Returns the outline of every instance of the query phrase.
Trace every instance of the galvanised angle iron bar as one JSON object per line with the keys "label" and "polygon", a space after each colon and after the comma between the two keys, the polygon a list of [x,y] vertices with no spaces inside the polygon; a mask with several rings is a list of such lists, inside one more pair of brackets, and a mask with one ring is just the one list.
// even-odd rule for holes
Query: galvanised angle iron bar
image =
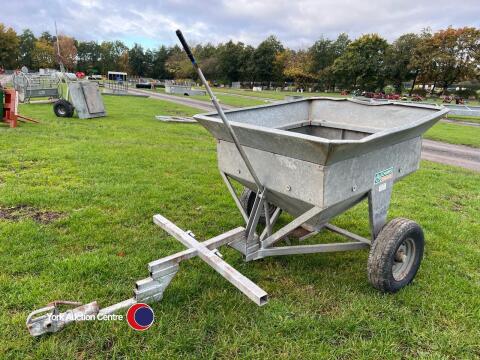
{"label": "galvanised angle iron bar", "polygon": [[208,249],[205,245],[195,239],[166,218],[160,215],[154,215],[154,222],[186,246],[197,251],[197,255],[221,275],[232,284],[258,305],[263,305],[267,303],[268,299],[268,294],[262,289],[223,260],[213,251]]}

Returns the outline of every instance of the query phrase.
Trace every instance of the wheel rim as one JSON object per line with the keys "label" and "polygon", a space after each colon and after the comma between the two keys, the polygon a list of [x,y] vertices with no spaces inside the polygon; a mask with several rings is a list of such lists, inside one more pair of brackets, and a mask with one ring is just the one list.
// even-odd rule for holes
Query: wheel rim
{"label": "wheel rim", "polygon": [[402,281],[407,275],[410,271],[413,265],[415,258],[416,248],[414,240],[411,238],[407,238],[400,244],[396,251],[394,255],[394,259],[392,267],[392,272],[393,276],[396,281]]}
{"label": "wheel rim", "polygon": [[57,108],[57,110],[60,115],[64,115],[66,114],[66,110],[65,108],[60,106],[60,107]]}

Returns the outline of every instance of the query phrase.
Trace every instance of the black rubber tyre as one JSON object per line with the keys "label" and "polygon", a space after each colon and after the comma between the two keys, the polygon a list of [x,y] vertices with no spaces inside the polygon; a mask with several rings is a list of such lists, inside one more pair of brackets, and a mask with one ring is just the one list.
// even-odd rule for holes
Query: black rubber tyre
{"label": "black rubber tyre", "polygon": [[66,100],[60,99],[54,103],[53,108],[54,112],[57,117],[72,117],[74,113],[74,108],[72,104]]}
{"label": "black rubber tyre", "polygon": [[[250,215],[251,211],[253,207],[256,195],[256,193],[248,188],[244,188],[244,189],[240,197],[240,201],[243,207],[246,211],[247,215]],[[269,204],[269,213],[270,217],[272,217],[274,212],[275,212],[276,208],[273,204]],[[266,223],[265,215],[263,211],[262,212],[259,219],[259,223],[264,224]]]}
{"label": "black rubber tyre", "polygon": [[424,247],[424,235],[420,226],[413,221],[403,218],[395,218],[386,225],[381,231],[373,243],[369,254],[367,271],[369,280],[374,287],[382,292],[395,293],[410,283],[416,275],[423,257]]}

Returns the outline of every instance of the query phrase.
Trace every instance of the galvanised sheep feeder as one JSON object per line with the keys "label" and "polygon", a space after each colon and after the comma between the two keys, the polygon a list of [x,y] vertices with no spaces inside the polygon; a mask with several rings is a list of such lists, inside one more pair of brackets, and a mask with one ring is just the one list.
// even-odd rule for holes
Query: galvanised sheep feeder
{"label": "galvanised sheep feeder", "polygon": [[[387,223],[387,216],[393,185],[397,181],[418,169],[419,165],[423,133],[448,112],[445,108],[418,104],[372,103],[349,99],[311,98],[228,111],[223,112],[188,47],[180,31],[176,32],[206,89],[218,111],[193,117],[217,139],[217,154],[220,173],[246,224],[200,243],[190,231],[185,231],[161,215],[153,216],[154,222],[186,246],[186,250],[149,263],[149,277],[137,282],[132,298],[102,309],[93,302],[60,314],[55,304],[32,313],[27,320],[27,327],[33,336],[59,330],[72,321],[72,314],[92,314],[103,315],[117,313],[137,303],[153,302],[161,299],[166,288],[177,272],[181,261],[198,256],[258,305],[265,305],[269,299],[266,292],[223,260],[217,249],[223,245],[228,245],[241,252],[247,261],[277,256],[357,250],[370,248],[367,269],[368,278],[374,287],[384,292],[396,292],[411,282],[418,269],[423,255],[424,239],[421,227],[413,221],[403,218],[396,218]],[[371,237],[368,239],[330,224],[330,220],[364,200],[368,201]],[[335,232],[347,238],[348,242],[307,245],[279,245],[280,241],[293,232],[301,233],[300,240],[319,233],[323,229]],[[283,210],[295,218],[289,223],[279,228],[275,224]],[[246,188],[240,196],[235,190],[232,180],[240,183]],[[51,321],[51,313],[58,314],[55,321]]]}

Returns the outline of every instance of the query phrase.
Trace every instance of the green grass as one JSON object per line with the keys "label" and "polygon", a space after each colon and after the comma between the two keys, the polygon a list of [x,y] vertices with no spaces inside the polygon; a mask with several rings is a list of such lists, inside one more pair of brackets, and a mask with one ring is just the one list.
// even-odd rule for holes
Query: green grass
{"label": "green grass", "polygon": [[[220,103],[237,107],[245,107],[261,105],[267,104],[269,102],[261,99],[253,99],[236,96],[234,94],[230,95],[221,94],[215,93],[216,96]],[[184,97],[188,98],[195,99],[211,103],[211,100],[208,95],[203,96],[201,95],[196,95],[187,97],[181,94],[167,94],[172,95],[180,97]],[[155,91],[165,93],[165,88],[156,88]]]}
{"label": "green grass", "polygon": [[448,115],[447,113],[447,118],[450,120],[475,123],[480,123],[480,117],[475,116],[471,116],[453,115]]}
{"label": "green grass", "polygon": [[338,93],[314,92],[311,93],[309,92],[300,93],[291,91],[284,91],[280,92],[276,91],[264,90],[260,92],[255,92],[251,90],[243,89],[219,88],[215,88],[214,91],[218,92],[222,92],[248,96],[270,99],[279,100],[284,100],[285,96],[293,95],[297,95],[307,97],[323,96],[332,97],[346,97],[348,96],[343,96]]}
{"label": "green grass", "polygon": [[425,138],[449,143],[453,144],[464,145],[480,148],[480,127],[460,125],[461,124],[445,123],[439,122],[428,131],[425,134]]}
{"label": "green grass", "polygon": [[[227,95],[215,93],[215,95],[220,102],[220,104],[224,104],[233,106],[238,107],[244,107],[262,105],[268,104],[270,102],[263,100],[259,99],[259,100],[241,97],[233,95]],[[188,97],[191,98],[209,102],[211,102],[210,98],[207,96],[196,95]],[[181,96],[183,95],[178,95]]]}
{"label": "green grass", "polygon": [[[225,259],[267,291],[271,297],[270,303],[260,309],[197,258],[184,262],[160,303],[152,304],[157,319],[151,329],[142,333],[132,331],[125,322],[90,322],[75,324],[52,336],[31,339],[25,327],[25,318],[29,312],[57,299],[95,301],[105,306],[131,297],[134,281],[147,277],[147,262],[185,248],[152,224],[152,214],[161,213],[185,229],[191,229],[199,239],[207,239],[243,223],[218,173],[214,139],[199,125],[164,123],[153,120],[156,114],[194,114],[197,110],[152,99],[117,97],[104,97],[109,117],[87,120],[54,118],[51,105],[26,105],[19,108],[22,114],[41,120],[41,124],[23,124],[17,129],[0,128],[0,208],[23,204],[42,210],[63,213],[62,218],[45,225],[26,218],[19,221],[0,220],[0,358],[34,359],[179,358],[223,358],[302,359],[317,358],[368,359],[431,358],[471,359],[480,357],[479,333],[480,311],[480,250],[479,246],[480,174],[422,161],[421,170],[395,185],[389,217],[406,216],[423,225],[427,243],[424,261],[413,284],[394,295],[382,295],[368,284],[366,273],[367,251],[283,257],[245,263],[234,250],[221,248]],[[367,205],[362,204],[336,220],[335,224],[368,236]],[[339,240],[337,235],[325,234],[325,241]]]}
{"label": "green grass", "polygon": [[[424,97],[424,102],[429,102],[438,104],[443,105],[455,105],[455,101],[453,101],[450,103],[445,103],[442,98],[438,97]],[[467,100],[465,103],[465,105],[477,106],[480,105],[480,102],[477,100]]]}

